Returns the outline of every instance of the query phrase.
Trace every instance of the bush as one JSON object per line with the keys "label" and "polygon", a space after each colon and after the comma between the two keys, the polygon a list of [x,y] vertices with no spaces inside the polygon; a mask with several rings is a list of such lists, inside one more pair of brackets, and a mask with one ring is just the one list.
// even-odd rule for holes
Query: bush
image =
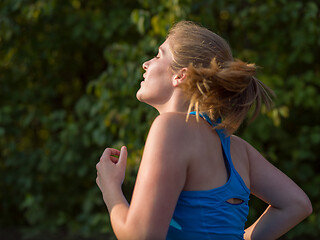
{"label": "bush", "polygon": [[[189,0],[173,1],[109,1],[53,0],[47,1],[5,0],[0,3],[0,94],[1,98],[0,113],[0,188],[1,228],[15,228],[21,230],[24,236],[30,236],[45,232],[63,232],[86,236],[112,232],[101,194],[95,183],[95,165],[105,147],[109,146],[118,148],[123,144],[127,145],[129,153],[127,175],[124,185],[125,193],[129,200],[147,132],[157,112],[134,99],[142,76],[142,63],[155,54],[157,47],[165,38],[166,32],[174,22],[184,19],[197,21],[224,37],[233,48],[234,57],[263,66],[257,77],[275,89],[277,96],[274,109],[270,112],[264,112],[249,128],[243,127],[237,133],[258,149],[274,164],[296,181],[306,192],[312,200],[314,212],[309,218],[288,233],[282,239],[315,239],[320,235],[319,198],[319,166],[318,162],[320,137],[319,115],[320,99],[319,90],[320,86],[319,61],[320,49],[319,4],[314,1],[303,1],[272,0],[261,3],[253,0],[236,2],[217,0],[193,1]],[[266,206],[253,198],[248,223],[252,223]]]}

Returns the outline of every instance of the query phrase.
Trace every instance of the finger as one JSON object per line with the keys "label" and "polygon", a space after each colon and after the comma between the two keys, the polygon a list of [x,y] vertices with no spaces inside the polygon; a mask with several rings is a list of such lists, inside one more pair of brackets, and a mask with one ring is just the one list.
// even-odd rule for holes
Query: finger
{"label": "finger", "polygon": [[110,156],[111,161],[115,164],[119,161],[119,158],[117,157]]}
{"label": "finger", "polygon": [[122,146],[119,158],[119,164],[124,165],[126,165],[127,157],[127,150],[126,146]]}
{"label": "finger", "polygon": [[105,155],[101,157],[99,163],[102,161],[106,161],[107,160],[108,162],[108,157],[110,161],[111,160],[115,165],[119,160],[119,158],[118,157],[110,156],[109,157]]}
{"label": "finger", "polygon": [[96,165],[96,166],[97,171],[99,167],[99,163],[100,163],[99,161]]}
{"label": "finger", "polygon": [[116,149],[110,148],[106,148],[103,153],[102,156],[109,156],[114,155],[118,156],[120,155],[120,151]]}
{"label": "finger", "polygon": [[96,183],[100,189],[99,183],[99,180],[97,176],[96,181]]}

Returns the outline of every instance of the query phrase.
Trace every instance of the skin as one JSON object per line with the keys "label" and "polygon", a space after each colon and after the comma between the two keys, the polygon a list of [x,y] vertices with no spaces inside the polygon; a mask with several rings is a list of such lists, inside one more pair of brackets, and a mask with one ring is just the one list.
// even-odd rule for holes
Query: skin
{"label": "skin", "polygon": [[[204,119],[197,122],[195,116],[190,116],[189,121],[185,121],[188,105],[188,101],[178,85],[186,79],[186,67],[175,73],[171,71],[170,66],[173,58],[169,48],[170,38],[161,45],[161,49],[156,57],[144,63],[143,68],[146,72],[137,95],[138,100],[142,101],[156,108],[160,113],[151,126],[146,142],[130,206],[124,196],[121,189],[125,174],[127,154],[126,147],[122,147],[121,151],[109,148],[104,151],[97,166],[97,177],[96,181],[102,193],[109,212],[114,232],[118,239],[165,239],[172,216],[180,193],[184,190],[208,190],[224,185],[228,179],[219,138]],[[236,136],[231,136],[231,144],[230,148],[233,164],[252,194],[269,204],[268,208],[256,222],[245,231],[244,239],[275,239],[282,235],[309,215],[312,211],[310,200],[304,192],[290,179],[283,173],[272,165],[248,143]],[[230,203],[237,203],[237,199],[230,199]]]}

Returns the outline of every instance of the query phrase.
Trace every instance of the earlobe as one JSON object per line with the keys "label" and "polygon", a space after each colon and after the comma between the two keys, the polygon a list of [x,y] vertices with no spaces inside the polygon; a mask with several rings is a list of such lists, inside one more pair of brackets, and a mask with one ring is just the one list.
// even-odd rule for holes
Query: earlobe
{"label": "earlobe", "polygon": [[183,68],[179,70],[177,74],[174,75],[173,82],[173,86],[176,87],[186,79],[187,72],[187,68]]}

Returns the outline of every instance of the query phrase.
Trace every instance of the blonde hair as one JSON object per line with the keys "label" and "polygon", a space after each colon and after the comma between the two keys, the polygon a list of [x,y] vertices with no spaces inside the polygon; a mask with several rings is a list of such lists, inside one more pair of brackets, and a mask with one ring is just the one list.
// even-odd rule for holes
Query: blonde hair
{"label": "blonde hair", "polygon": [[181,21],[172,27],[167,37],[173,56],[172,70],[176,72],[187,66],[187,76],[185,81],[180,85],[190,99],[190,103],[188,113],[192,110],[198,112],[207,113],[212,120],[216,120],[221,117],[221,123],[217,125],[217,128],[224,128],[229,135],[236,131],[246,117],[249,110],[254,104],[254,110],[252,120],[259,114],[262,102],[270,109],[272,101],[269,95],[274,95],[273,91],[255,77],[257,67],[253,64],[248,64],[239,60],[233,59],[231,50],[227,42],[222,38],[213,32],[190,21]]}

